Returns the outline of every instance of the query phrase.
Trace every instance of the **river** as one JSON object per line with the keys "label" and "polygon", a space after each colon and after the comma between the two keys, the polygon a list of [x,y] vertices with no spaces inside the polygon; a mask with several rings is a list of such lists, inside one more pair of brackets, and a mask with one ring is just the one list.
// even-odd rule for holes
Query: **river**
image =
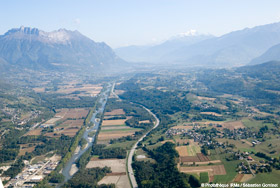
{"label": "river", "polygon": [[86,139],[87,143],[86,147],[83,150],[82,148],[73,154],[71,158],[67,163],[64,168],[63,167],[62,173],[64,176],[65,177],[64,182],[67,182],[74,174],[75,173],[70,174],[71,169],[73,165],[76,165],[77,160],[91,147],[92,147],[96,135],[91,136],[93,137],[88,136],[89,133],[95,131],[97,131],[100,125],[100,123],[99,119],[96,118],[97,114],[102,113],[104,112],[105,106],[107,102],[108,97],[110,94],[111,89],[112,85],[110,85],[106,87],[106,89],[102,92],[100,94],[98,103],[101,105],[97,105],[98,107],[93,114],[91,119],[90,121],[94,123],[94,126],[90,127],[86,129],[83,135],[83,138]]}

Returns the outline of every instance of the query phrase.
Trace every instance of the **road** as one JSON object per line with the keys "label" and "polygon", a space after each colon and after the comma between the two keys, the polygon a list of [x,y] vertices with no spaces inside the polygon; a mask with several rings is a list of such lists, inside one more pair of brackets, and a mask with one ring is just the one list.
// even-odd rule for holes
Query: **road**
{"label": "road", "polygon": [[145,110],[149,112],[155,119],[156,121],[154,127],[142,136],[135,144],[130,151],[127,162],[128,172],[128,176],[132,185],[133,188],[137,188],[138,186],[133,172],[132,163],[132,159],[138,144],[140,142],[146,137],[148,133],[157,127],[158,127],[158,126],[160,122],[159,120],[154,113],[153,113],[148,109],[146,107],[142,106]]}
{"label": "road", "polygon": [[247,160],[246,160],[248,164],[249,168],[250,171],[253,176],[255,176],[255,175],[252,170],[251,167],[250,162]]}
{"label": "road", "polygon": [[[156,115],[150,111],[150,110],[145,107],[141,105],[144,109],[154,117],[156,121],[154,127],[146,133],[135,143],[130,151],[127,162],[127,171],[129,179],[130,179],[131,185],[133,188],[137,188],[138,186],[138,185],[135,178],[133,171],[132,164],[132,159],[138,144],[140,142],[146,137],[148,133],[149,133],[158,126],[160,122]],[[114,82],[111,92],[111,94],[115,96],[115,98],[120,99],[118,95],[114,92],[115,83]],[[131,103],[133,104],[132,101]]]}

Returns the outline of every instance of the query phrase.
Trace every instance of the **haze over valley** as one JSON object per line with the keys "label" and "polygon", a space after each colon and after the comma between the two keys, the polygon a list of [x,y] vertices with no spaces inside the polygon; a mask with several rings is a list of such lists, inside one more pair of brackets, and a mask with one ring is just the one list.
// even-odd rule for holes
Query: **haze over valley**
{"label": "haze over valley", "polygon": [[215,0],[207,2],[203,1],[164,0],[146,1],[84,1],[83,3],[69,0],[41,2],[16,0],[12,2],[2,2],[0,37],[0,187],[45,187],[78,188],[83,187],[106,188],[149,188],[153,187],[174,188],[219,187],[279,187],[280,169],[280,42],[279,1],[273,0],[266,2],[249,0],[244,2],[240,0],[223,2]]}

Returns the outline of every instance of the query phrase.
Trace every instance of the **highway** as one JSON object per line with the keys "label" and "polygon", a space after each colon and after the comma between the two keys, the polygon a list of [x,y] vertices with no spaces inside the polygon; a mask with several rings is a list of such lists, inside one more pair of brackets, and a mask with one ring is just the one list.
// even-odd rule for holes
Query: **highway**
{"label": "highway", "polygon": [[133,188],[137,188],[138,186],[133,172],[132,163],[132,159],[138,144],[140,142],[146,137],[148,133],[157,127],[158,127],[158,126],[160,122],[156,115],[150,111],[150,110],[143,106],[142,106],[145,110],[149,112],[155,119],[156,120],[155,123],[154,127],[142,136],[134,145],[130,151],[127,162],[128,176],[130,180],[131,184]]}

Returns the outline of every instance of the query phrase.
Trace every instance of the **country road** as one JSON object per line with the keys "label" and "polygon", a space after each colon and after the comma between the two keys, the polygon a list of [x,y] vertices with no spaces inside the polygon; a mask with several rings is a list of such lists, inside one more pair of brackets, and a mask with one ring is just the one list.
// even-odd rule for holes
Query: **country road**
{"label": "country road", "polygon": [[135,152],[137,146],[139,142],[141,142],[147,135],[147,134],[158,126],[160,122],[156,115],[150,111],[150,110],[143,106],[142,106],[145,110],[149,112],[155,119],[156,121],[154,127],[142,136],[134,145],[130,151],[127,162],[128,172],[128,176],[132,185],[133,188],[137,188],[138,186],[133,172],[132,163],[132,159]]}
{"label": "country road", "polygon": [[[149,133],[158,126],[160,122],[157,116],[148,109],[145,107],[141,105],[142,109],[143,108],[155,118],[155,124],[153,128],[146,133],[135,143],[130,151],[127,162],[127,168],[128,178],[130,179],[131,185],[133,188],[137,188],[138,186],[133,172],[132,163],[132,159],[138,144],[140,142],[146,137],[148,133]],[[114,92],[115,83],[113,83],[113,88],[112,86],[111,94],[116,98],[121,100],[118,95]],[[130,103],[134,104],[131,102],[130,102]]]}

